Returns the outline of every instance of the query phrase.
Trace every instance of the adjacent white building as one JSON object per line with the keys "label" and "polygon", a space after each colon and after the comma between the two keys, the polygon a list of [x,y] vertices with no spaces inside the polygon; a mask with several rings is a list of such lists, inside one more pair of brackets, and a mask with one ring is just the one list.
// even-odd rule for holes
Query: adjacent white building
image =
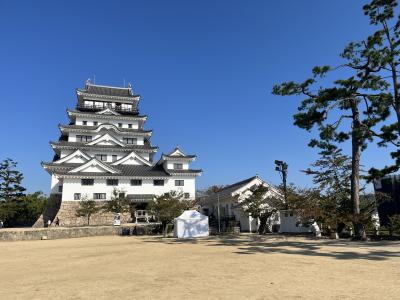
{"label": "adjacent white building", "polygon": [[[240,230],[246,232],[255,232],[258,230],[259,220],[251,217],[248,213],[244,212],[238,203],[247,197],[249,197],[254,189],[261,185],[268,187],[268,191],[264,197],[270,197],[283,198],[283,195],[273,186],[269,184],[256,175],[256,176],[246,179],[224,187],[218,192],[201,199],[201,204],[203,213],[212,219],[217,220],[219,215],[221,226],[226,226],[226,223],[230,221],[236,221],[240,226]],[[270,222],[271,225],[280,225],[279,213],[278,212],[271,217]]]}
{"label": "adjacent white building", "polygon": [[71,123],[65,125],[59,124],[61,135],[58,141],[50,142],[55,154],[52,162],[42,162],[44,169],[51,174],[51,194],[61,196],[61,202],[75,202],[85,198],[103,201],[111,199],[112,191],[116,188],[134,201],[145,203],[153,199],[155,195],[159,195],[172,190],[182,193],[186,199],[195,199],[195,179],[201,174],[201,170],[190,169],[190,163],[196,159],[196,155],[187,155],[178,147],[168,154],[162,154],[158,161],[153,161],[158,148],[151,145],[150,139],[153,131],[143,129],[148,116],[139,115],[138,104],[141,96],[133,94],[130,84],[127,88],[95,85],[88,80],[84,89],[77,89],[77,105],[75,110],[66,110]]}

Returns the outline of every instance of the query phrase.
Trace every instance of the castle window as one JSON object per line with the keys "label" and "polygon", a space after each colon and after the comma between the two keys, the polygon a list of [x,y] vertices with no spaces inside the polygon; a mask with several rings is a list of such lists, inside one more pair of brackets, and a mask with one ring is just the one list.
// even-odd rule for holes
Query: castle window
{"label": "castle window", "polygon": [[106,193],[94,193],[93,195],[93,199],[96,200],[102,200],[106,199]]}
{"label": "castle window", "polygon": [[97,126],[98,124],[97,120],[96,122],[95,120],[93,123],[94,126]]}
{"label": "castle window", "polygon": [[164,186],[164,180],[154,180],[153,183],[154,186]]}
{"label": "castle window", "polygon": [[142,184],[142,180],[138,179],[133,179],[130,181],[131,185],[132,186],[141,186]]}
{"label": "castle window", "polygon": [[174,169],[178,170],[182,170],[183,168],[183,164],[181,163],[174,163],[173,166]]}
{"label": "castle window", "polygon": [[94,185],[94,179],[81,179],[81,185],[87,186],[91,186]]}
{"label": "castle window", "polygon": [[132,124],[128,124],[128,128],[132,129],[130,128],[132,128]]}
{"label": "castle window", "polygon": [[137,143],[137,139],[135,138],[123,138],[124,143],[129,144],[136,145]]}
{"label": "castle window", "polygon": [[59,186],[58,187],[58,192],[61,193],[62,193],[63,189],[63,186],[61,185]]}
{"label": "castle window", "polygon": [[118,161],[117,160],[117,155],[112,155],[112,162]]}
{"label": "castle window", "polygon": [[175,180],[175,186],[184,186],[184,180]]}
{"label": "castle window", "polygon": [[122,128],[122,123],[118,123],[118,127]]}
{"label": "castle window", "polygon": [[106,184],[107,182],[107,186],[118,186],[118,179],[107,179]]}
{"label": "castle window", "polygon": [[81,193],[74,193],[74,200],[80,200],[81,198]]}
{"label": "castle window", "polygon": [[107,155],[101,154],[97,154],[95,155],[96,159],[97,159],[101,161],[107,161]]}
{"label": "castle window", "polygon": [[82,135],[76,135],[76,138],[77,142],[88,142],[92,141],[92,136]]}
{"label": "castle window", "polygon": [[87,125],[87,121],[82,121],[83,126],[84,125]]}

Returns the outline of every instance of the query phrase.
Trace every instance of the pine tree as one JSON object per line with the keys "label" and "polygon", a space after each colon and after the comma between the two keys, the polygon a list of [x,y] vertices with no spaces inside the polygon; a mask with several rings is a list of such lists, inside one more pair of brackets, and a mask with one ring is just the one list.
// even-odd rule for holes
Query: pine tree
{"label": "pine tree", "polygon": [[17,200],[24,195],[25,188],[21,184],[23,178],[23,174],[15,169],[18,164],[11,159],[7,158],[0,163],[0,201],[8,202]]}
{"label": "pine tree", "polygon": [[[395,15],[395,9],[398,4],[396,0],[374,0],[363,7],[364,13],[369,17],[370,25],[376,30],[364,40],[359,42],[353,42],[348,45],[342,55],[347,61],[345,67],[357,72],[360,77],[363,76],[372,79],[364,88],[360,95],[368,106],[368,112],[379,115],[381,119],[387,121],[379,128],[368,128],[373,137],[377,138],[379,147],[390,147],[391,151],[391,156],[394,160],[393,164],[384,167],[380,169],[374,167],[369,170],[370,175],[369,179],[379,178],[387,174],[393,173],[400,169],[400,93],[399,72],[398,67],[400,63],[400,17]],[[373,83],[376,87],[371,89],[370,83]]]}
{"label": "pine tree", "polygon": [[79,203],[79,208],[76,209],[76,216],[81,217],[86,217],[87,219],[87,226],[91,225],[90,224],[90,219],[92,215],[98,212],[102,209],[100,206],[98,206],[95,200],[87,199],[87,197],[84,197]]}
{"label": "pine tree", "polygon": [[163,235],[165,238],[167,236],[167,232],[168,224],[172,224],[173,220],[180,215],[184,211],[185,207],[184,199],[182,201],[182,194],[172,191],[156,197],[155,200],[149,203],[149,209],[154,215],[157,220],[161,222],[162,225]]}
{"label": "pine tree", "polygon": [[[369,179],[379,177],[397,171],[400,167],[400,88],[397,68],[400,62],[400,18],[395,18],[394,10],[397,5],[397,0],[374,0],[363,7],[365,14],[369,17],[371,26],[380,26],[378,30],[361,42],[352,42],[344,50],[341,56],[344,60],[343,64],[334,68],[327,66],[314,68],[312,77],[301,83],[288,82],[274,88],[274,93],[281,95],[302,95],[306,97],[299,108],[299,113],[295,115],[295,125],[310,131],[314,126],[318,128],[320,135],[319,140],[313,140],[309,145],[324,148],[326,144],[341,143],[351,138],[352,152],[351,196],[353,204],[353,216],[355,221],[360,216],[359,171],[361,153],[374,138],[379,138],[378,145],[386,147],[391,145],[395,148],[390,154],[395,161],[393,165],[387,166],[381,170],[373,168],[369,171],[370,175]],[[339,69],[345,70],[344,74],[349,74],[346,78],[333,81],[333,85],[329,88],[315,87],[317,83],[321,82],[328,72]],[[360,223],[355,227],[358,238],[363,230]],[[343,124],[343,120],[350,118],[352,124]],[[332,110],[337,119],[332,121]],[[395,115],[395,121],[388,124],[392,120],[391,115]]]}
{"label": "pine tree", "polygon": [[25,188],[20,185],[23,179],[23,174],[16,170],[15,169],[18,164],[8,157],[7,159],[0,163],[0,220],[5,221],[6,226],[12,226],[14,221],[10,220],[15,217],[20,210],[21,203],[21,199],[24,195]]}

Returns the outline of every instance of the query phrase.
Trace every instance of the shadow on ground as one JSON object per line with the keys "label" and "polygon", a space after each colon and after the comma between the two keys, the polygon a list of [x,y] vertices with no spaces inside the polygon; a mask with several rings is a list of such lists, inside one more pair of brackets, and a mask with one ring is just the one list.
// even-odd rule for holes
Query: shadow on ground
{"label": "shadow on ground", "polygon": [[391,258],[400,258],[400,241],[359,242],[355,242],[347,240],[337,240],[317,239],[309,237],[291,237],[278,235],[270,236],[245,235],[239,236],[221,236],[223,237],[214,236],[206,238],[192,239],[186,239],[164,238],[157,237],[149,238],[143,238],[143,242],[154,243],[160,243],[173,245],[184,244],[200,244],[212,247],[232,247],[233,253],[240,255],[250,255],[260,253],[276,253],[292,255],[317,256],[343,260],[360,259],[378,261],[385,260]]}

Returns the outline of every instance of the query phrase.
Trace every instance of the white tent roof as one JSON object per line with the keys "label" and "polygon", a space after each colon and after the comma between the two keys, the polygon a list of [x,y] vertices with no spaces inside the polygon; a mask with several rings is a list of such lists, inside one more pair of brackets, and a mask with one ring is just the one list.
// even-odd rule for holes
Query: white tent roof
{"label": "white tent roof", "polygon": [[190,220],[197,219],[203,219],[207,216],[202,215],[202,214],[195,210],[186,210],[178,217],[176,219]]}

